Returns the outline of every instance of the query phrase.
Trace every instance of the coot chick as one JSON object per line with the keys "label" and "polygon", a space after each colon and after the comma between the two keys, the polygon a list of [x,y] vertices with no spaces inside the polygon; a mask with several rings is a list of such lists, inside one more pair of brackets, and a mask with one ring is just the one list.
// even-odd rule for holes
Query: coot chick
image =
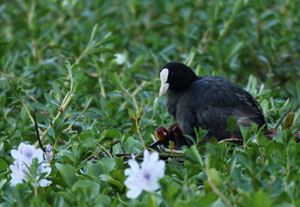
{"label": "coot chick", "polygon": [[[194,128],[198,129],[199,127],[208,130],[207,140],[211,137],[215,137],[219,140],[231,137],[232,135],[227,126],[227,119],[230,117],[234,117],[237,121],[237,125],[242,125],[250,128],[252,121],[260,127],[267,124],[261,107],[255,99],[246,91],[230,81],[220,77],[212,76],[207,76],[199,77],[187,66],[178,62],[171,62],[162,67],[160,74],[161,85],[159,93],[159,97],[163,95],[167,92],[167,99],[166,103],[168,111],[176,120],[183,135],[189,135],[195,137],[195,133]],[[238,126],[233,133],[234,137],[238,138],[242,138],[239,128]],[[190,140],[186,139],[188,145],[192,144]]]}
{"label": "coot chick", "polygon": [[180,146],[185,145],[187,145],[186,139],[182,134],[180,129],[177,123],[176,123],[169,126],[168,129],[162,126],[157,127],[155,131],[155,137],[159,142],[161,144],[165,147],[168,147],[171,140],[174,144],[174,149],[180,149]]}

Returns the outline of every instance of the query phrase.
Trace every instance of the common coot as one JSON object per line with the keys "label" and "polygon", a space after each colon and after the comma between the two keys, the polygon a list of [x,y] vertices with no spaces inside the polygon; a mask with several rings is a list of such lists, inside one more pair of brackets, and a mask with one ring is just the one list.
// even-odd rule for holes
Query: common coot
{"label": "common coot", "polygon": [[[160,86],[159,97],[167,93],[167,98],[166,103],[168,111],[176,120],[183,135],[189,135],[195,138],[195,133],[194,128],[200,128],[208,130],[206,140],[211,137],[215,137],[219,140],[231,137],[232,135],[227,126],[227,119],[230,117],[234,117],[237,121],[237,125],[242,125],[250,128],[252,122],[256,123],[259,127],[266,126],[266,121],[261,107],[255,99],[245,90],[226,79],[214,76],[198,76],[187,66],[178,62],[171,62],[164,65],[160,71],[161,88]],[[238,126],[233,132],[233,136],[237,138],[242,138],[241,133]],[[188,145],[192,143],[187,139],[185,141]]]}

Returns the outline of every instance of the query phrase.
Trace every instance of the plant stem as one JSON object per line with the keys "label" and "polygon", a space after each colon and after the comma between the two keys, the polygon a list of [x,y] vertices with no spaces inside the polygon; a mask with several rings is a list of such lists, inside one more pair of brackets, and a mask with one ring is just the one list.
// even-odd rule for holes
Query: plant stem
{"label": "plant stem", "polygon": [[226,205],[232,207],[232,204],[230,202],[222,193],[213,182],[213,181],[210,175],[209,170],[209,163],[210,155],[208,152],[206,160],[206,173],[208,181],[209,184],[213,191],[224,201]]}

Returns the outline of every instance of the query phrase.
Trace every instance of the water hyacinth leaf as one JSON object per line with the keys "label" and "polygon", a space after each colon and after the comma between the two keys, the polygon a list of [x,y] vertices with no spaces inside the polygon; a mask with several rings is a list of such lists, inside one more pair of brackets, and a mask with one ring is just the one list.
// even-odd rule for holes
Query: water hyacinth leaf
{"label": "water hyacinth leaf", "polygon": [[56,163],[55,165],[59,172],[66,184],[70,187],[72,187],[73,184],[78,180],[76,176],[76,171],[74,167],[68,164],[64,164]]}
{"label": "water hyacinth leaf", "polygon": [[205,195],[204,195],[199,198],[197,198],[197,203],[201,203],[201,205],[206,206],[210,206],[219,198],[218,195],[217,195],[213,192],[207,192],[209,193],[205,193]]}
{"label": "water hyacinth leaf", "polygon": [[95,197],[99,194],[100,186],[99,184],[89,180],[79,180],[75,182],[72,187],[72,191],[75,191],[79,189],[89,189],[87,190],[91,193],[90,195],[91,197]]}
{"label": "water hyacinth leaf", "polygon": [[248,205],[250,206],[248,207],[270,207],[272,206],[272,202],[270,196],[264,192],[262,191],[257,191],[259,192],[255,192],[253,196],[252,196]]}
{"label": "water hyacinth leaf", "polygon": [[[67,206],[72,206],[73,202],[74,202],[74,198],[72,194],[69,192],[60,191],[59,193],[58,191],[58,195],[63,198],[63,203]],[[70,205],[67,205],[68,204]]]}
{"label": "water hyacinth leaf", "polygon": [[115,162],[114,160],[107,157],[103,158],[101,160],[97,161],[97,163],[102,169],[102,173],[107,174],[112,170],[113,170],[115,166]]}
{"label": "water hyacinth leaf", "polygon": [[114,179],[120,181],[120,183],[124,183],[124,182],[126,178],[123,171],[121,170],[113,170],[108,174]]}
{"label": "water hyacinth leaf", "polygon": [[123,188],[123,184],[120,182],[112,178],[110,175],[106,174],[103,174],[99,176],[100,180],[103,180],[101,181],[109,183],[115,186],[120,190],[124,189]]}
{"label": "water hyacinth leaf", "polygon": [[101,137],[112,139],[115,138],[121,138],[122,134],[116,129],[111,127],[107,129],[101,134]]}
{"label": "water hyacinth leaf", "polygon": [[173,180],[169,177],[165,177],[165,179],[162,179],[159,181],[161,188],[162,197],[167,201],[168,201],[169,205],[173,204],[176,200],[176,197],[179,195],[181,187],[178,183],[173,182]]}
{"label": "water hyacinth leaf", "polygon": [[98,194],[96,198],[95,196],[95,203],[100,204],[102,205],[98,205],[102,207],[103,206],[111,206],[111,201],[110,197],[104,194],[100,194],[100,195]]}
{"label": "water hyacinth leaf", "polygon": [[103,174],[102,167],[97,164],[92,163],[94,162],[89,161],[87,164],[87,171],[88,175],[89,175],[93,176],[98,177],[102,172]]}
{"label": "water hyacinth leaf", "polygon": [[144,196],[143,201],[146,205],[146,207],[156,207],[157,205],[155,201],[156,199],[155,195],[151,194],[152,193],[147,193],[145,197]]}
{"label": "water hyacinth leaf", "polygon": [[[3,193],[3,197],[6,201],[7,204],[11,204],[6,206],[12,206],[14,204],[18,204],[22,203],[22,199],[23,201],[25,196],[29,197],[27,196],[29,195],[24,193],[25,187],[23,185],[19,185],[18,188],[9,186],[8,187],[4,189]],[[19,205],[14,205],[17,206]]]}
{"label": "water hyacinth leaf", "polygon": [[115,164],[114,169],[120,170],[124,170],[125,166],[124,168],[124,157],[116,157],[114,158],[114,162]]}
{"label": "water hyacinth leaf", "polygon": [[4,171],[8,168],[8,164],[7,164],[6,160],[5,160],[1,158],[0,159],[0,172]]}

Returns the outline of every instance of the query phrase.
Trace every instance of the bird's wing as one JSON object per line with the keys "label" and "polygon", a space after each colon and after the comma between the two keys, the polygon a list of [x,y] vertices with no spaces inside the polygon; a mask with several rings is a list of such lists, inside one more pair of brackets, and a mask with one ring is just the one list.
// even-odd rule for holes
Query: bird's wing
{"label": "bird's wing", "polygon": [[[177,105],[177,110],[176,118],[178,123],[184,134],[194,135],[194,127],[200,127],[204,129],[210,129],[209,136],[223,137],[230,136],[230,133],[227,127],[227,121],[228,117],[233,116],[237,121],[237,123],[246,126],[250,126],[253,121],[260,126],[266,123],[261,107],[253,97],[249,93],[230,82],[224,79],[215,77],[210,77],[214,79],[212,80],[209,78],[202,80],[193,83],[182,98],[180,100]],[[238,128],[235,133],[239,134]]]}

